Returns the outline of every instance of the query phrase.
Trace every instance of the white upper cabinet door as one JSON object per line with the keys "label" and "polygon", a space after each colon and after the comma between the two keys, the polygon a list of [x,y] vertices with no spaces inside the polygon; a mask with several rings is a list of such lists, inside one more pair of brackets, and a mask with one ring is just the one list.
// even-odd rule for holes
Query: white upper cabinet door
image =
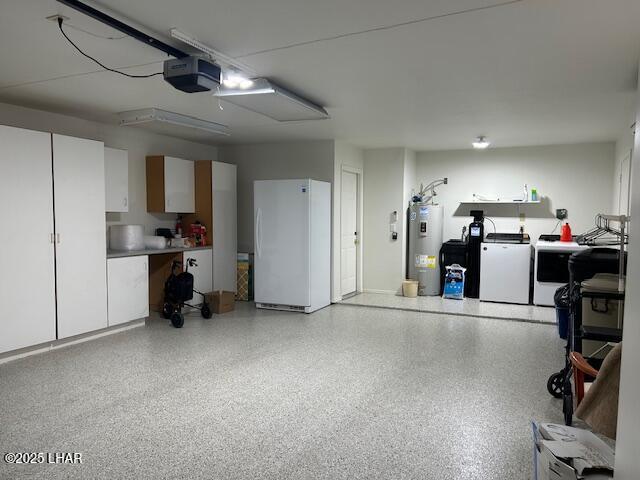
{"label": "white upper cabinet door", "polygon": [[55,208],[58,338],[63,338],[107,327],[106,233],[105,212],[104,145],[100,142],[53,134],[54,203]]}
{"label": "white upper cabinet door", "polygon": [[223,290],[235,292],[237,288],[237,166],[220,162],[212,162],[213,210],[213,244],[214,248],[213,255],[213,281],[214,290]]}
{"label": "white upper cabinet door", "polygon": [[148,256],[139,256],[107,259],[108,279],[108,322],[109,326],[117,325],[138,319],[149,317],[149,289]]}
{"label": "white upper cabinet door", "polygon": [[53,229],[53,201],[51,159],[51,137],[49,133],[37,132],[0,125],[0,217],[6,228],[4,232],[15,232],[0,235],[0,249],[2,253],[2,265],[5,276],[0,289],[0,304],[6,308],[0,318],[0,352],[5,352],[54,340],[56,336],[55,307],[54,248],[52,239]]}
{"label": "white upper cabinet door", "polygon": [[128,202],[129,204],[128,193],[128,151],[105,147],[104,151],[106,211],[109,212],[129,212]]}
{"label": "white upper cabinet door", "polygon": [[[189,271],[194,277],[194,289],[203,293],[210,293],[213,289],[213,254],[211,249],[201,249],[203,250],[187,251],[183,253],[185,264],[189,258],[193,258],[196,262],[197,266],[189,267]],[[202,302],[202,297],[200,295],[194,294],[194,303],[198,304]]]}
{"label": "white upper cabinet door", "polygon": [[172,213],[193,213],[195,210],[195,165],[193,161],[180,159],[171,157],[164,156],[164,163],[165,204],[165,212]]}

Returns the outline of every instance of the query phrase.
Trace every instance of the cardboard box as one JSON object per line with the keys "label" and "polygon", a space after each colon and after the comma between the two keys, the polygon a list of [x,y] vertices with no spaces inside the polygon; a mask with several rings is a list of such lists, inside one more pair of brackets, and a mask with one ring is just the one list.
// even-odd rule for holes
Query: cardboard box
{"label": "cardboard box", "polygon": [[556,424],[532,422],[534,445],[534,480],[571,480],[586,479],[601,480],[613,478],[614,454],[613,448],[604,442],[594,434],[586,430]]}
{"label": "cardboard box", "polygon": [[235,309],[235,293],[227,291],[216,291],[206,295],[207,301],[210,305],[213,313],[220,314],[230,312]]}

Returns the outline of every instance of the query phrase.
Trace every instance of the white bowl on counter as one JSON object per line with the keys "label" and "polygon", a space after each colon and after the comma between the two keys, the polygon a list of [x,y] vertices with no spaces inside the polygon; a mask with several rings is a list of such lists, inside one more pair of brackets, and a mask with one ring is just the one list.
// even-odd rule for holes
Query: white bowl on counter
{"label": "white bowl on counter", "polygon": [[159,250],[166,249],[168,242],[166,238],[162,236],[145,236],[144,241],[145,247],[148,249]]}
{"label": "white bowl on counter", "polygon": [[170,243],[171,247],[176,248],[184,248],[188,245],[186,243],[187,239],[188,238],[171,238]]}

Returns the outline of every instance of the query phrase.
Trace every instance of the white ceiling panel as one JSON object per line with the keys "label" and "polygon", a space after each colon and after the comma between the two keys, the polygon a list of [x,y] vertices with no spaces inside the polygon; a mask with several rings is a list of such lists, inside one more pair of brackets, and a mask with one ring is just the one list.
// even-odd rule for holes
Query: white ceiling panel
{"label": "white ceiling panel", "polygon": [[[405,145],[417,149],[464,148],[478,134],[488,135],[496,146],[612,140],[630,123],[635,99],[637,60],[640,56],[640,3],[636,0],[526,0],[493,8],[482,8],[504,2],[497,0],[403,0],[392,2],[377,0],[181,0],[106,0],[90,3],[130,21],[170,43],[168,31],[175,27],[230,55],[239,56],[256,71],[327,109],[330,120],[282,123],[225,102],[221,111],[217,100],[208,93],[187,94],[174,90],[160,78],[132,80],[104,71],[72,49],[47,16],[60,13],[70,17],[69,23],[103,37],[120,34],[52,0],[4,0],[0,6],[0,42],[13,47],[0,49],[0,60],[5,67],[0,72],[0,100],[116,123],[116,112],[151,107],[156,107],[228,125],[233,135],[222,142],[242,142],[337,138],[368,147]],[[126,70],[131,73],[159,72],[165,55],[132,39],[108,40],[70,28],[67,33],[85,50],[111,67],[143,66]],[[482,9],[360,34],[351,33],[478,8]]]}

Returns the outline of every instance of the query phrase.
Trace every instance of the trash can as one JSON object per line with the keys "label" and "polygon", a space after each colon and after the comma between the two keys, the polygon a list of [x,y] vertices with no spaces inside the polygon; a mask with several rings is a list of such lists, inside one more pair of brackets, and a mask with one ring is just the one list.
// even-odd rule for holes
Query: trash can
{"label": "trash can", "polygon": [[411,298],[416,298],[418,293],[418,286],[419,282],[414,280],[405,280],[402,284],[402,288],[403,296]]}
{"label": "trash can", "polygon": [[569,290],[569,284],[557,289],[554,295],[554,300],[559,337],[566,340],[568,336],[568,326],[570,317]]}
{"label": "trash can", "polygon": [[444,287],[446,282],[445,278],[446,274],[446,267],[455,264],[459,265],[466,268],[468,261],[467,242],[459,239],[451,239],[441,245],[439,261],[440,265],[440,274],[441,278],[440,283],[440,294],[444,294]]}

